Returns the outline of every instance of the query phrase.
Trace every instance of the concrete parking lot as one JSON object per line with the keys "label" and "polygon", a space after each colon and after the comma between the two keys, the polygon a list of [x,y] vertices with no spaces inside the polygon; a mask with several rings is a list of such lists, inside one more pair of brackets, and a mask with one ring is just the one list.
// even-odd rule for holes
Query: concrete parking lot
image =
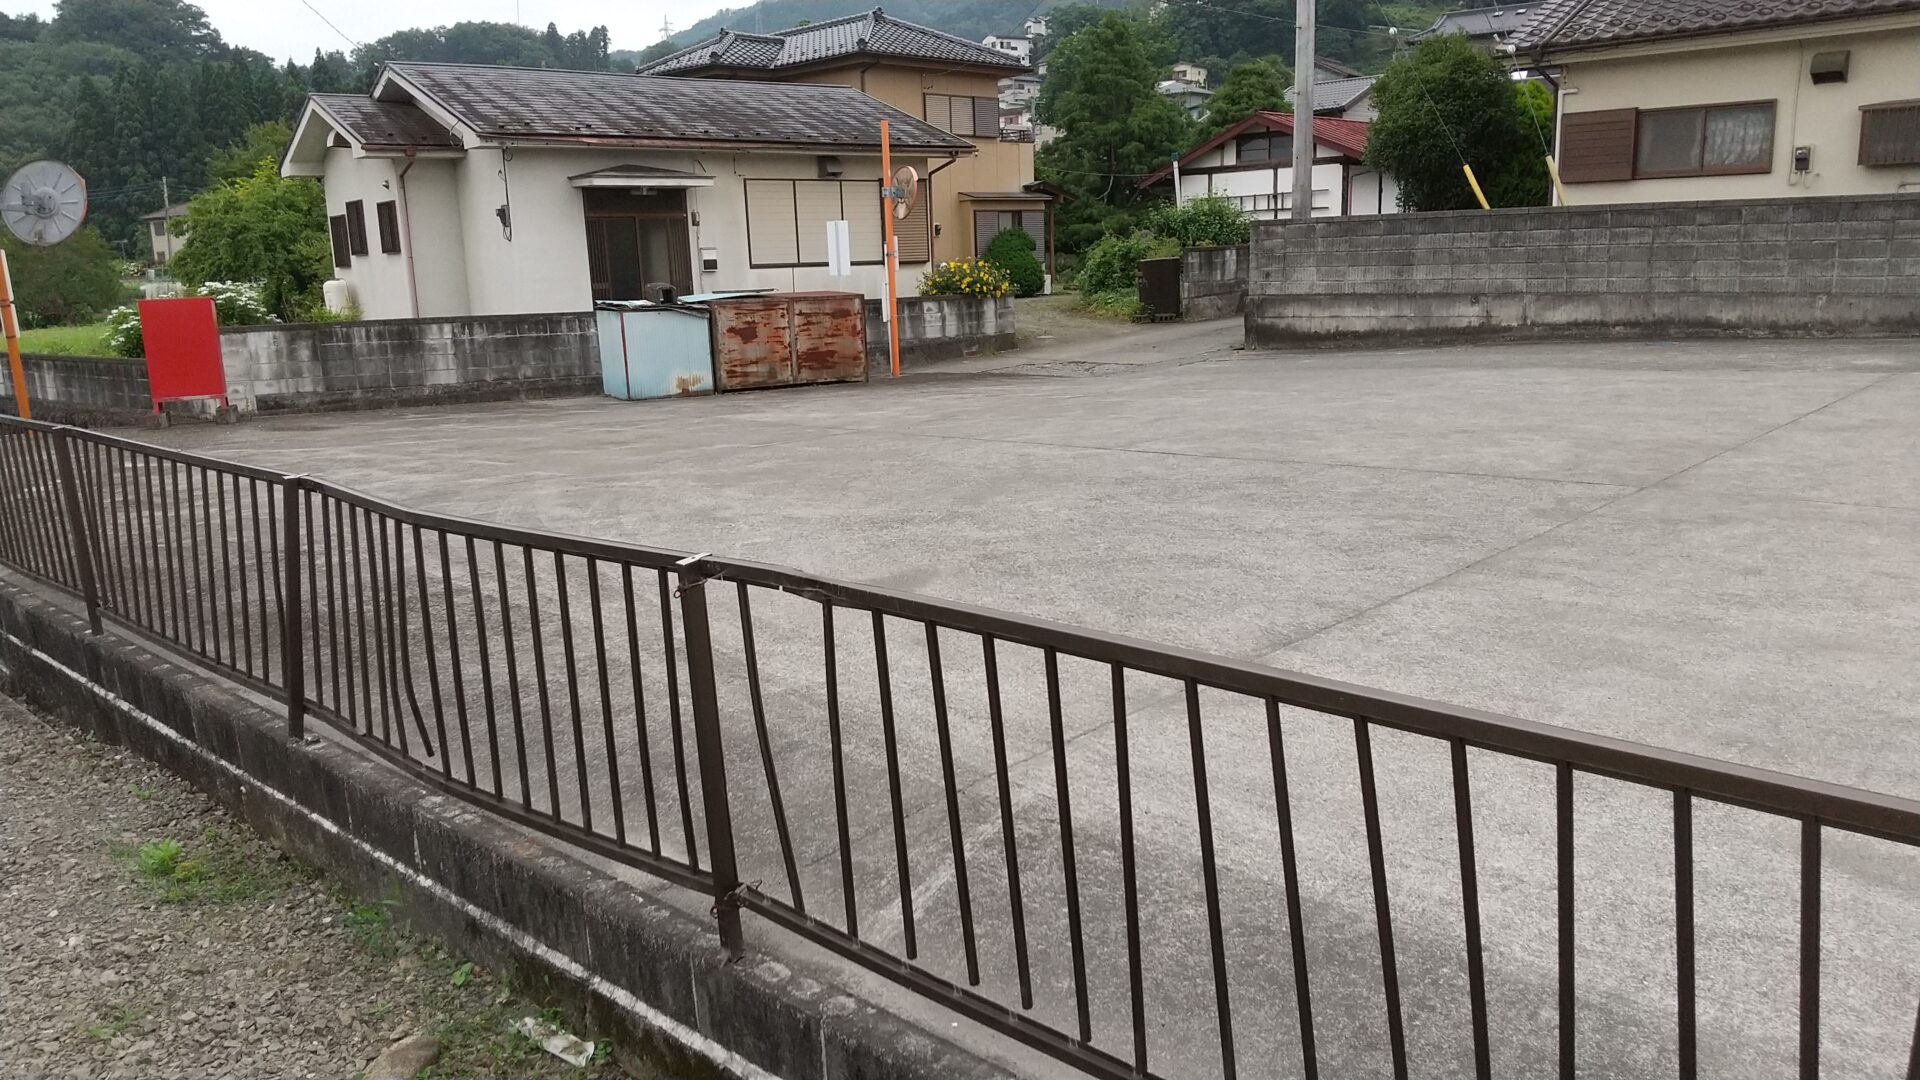
{"label": "concrete parking lot", "polygon": [[[326,479],[420,508],[567,532],[775,562],[1913,798],[1920,797],[1920,425],[1920,346],[1911,340],[1550,343],[1278,354],[1235,351],[1233,327],[1180,328],[996,359],[888,383],[653,403],[578,400],[251,421],[237,428],[187,427],[139,437]],[[1596,781],[1580,787],[1582,1075],[1670,1074],[1674,1055],[1670,808],[1666,795]],[[1698,811],[1702,1067],[1744,1077],[1794,1075],[1797,829],[1710,807]],[[1378,967],[1348,728],[1288,720],[1321,1054],[1341,1077],[1385,1074]],[[1384,735],[1376,743],[1415,1075],[1472,1075],[1446,748]],[[1204,923],[1191,859],[1194,831],[1184,706],[1143,687],[1132,723],[1149,914],[1147,990],[1154,1069],[1172,1077],[1220,1072]],[[1554,1058],[1551,771],[1474,757],[1495,1072],[1541,1076]],[[1919,860],[1886,844],[1834,836],[1827,845],[1827,1056],[1830,1076],[1900,1076],[1920,986]],[[1263,725],[1223,706],[1208,733],[1241,1075],[1291,1075],[1298,1053]],[[1099,702],[1069,706],[1096,1040],[1127,1055],[1125,972],[1113,877],[1112,732]],[[1038,1014],[1070,1027],[1052,780],[1044,710],[1009,689],[1023,853],[1029,864]],[[831,911],[837,868],[819,745],[808,743],[819,654],[763,638],[772,714],[795,771],[788,790],[808,889]],[[938,874],[947,828],[930,723],[903,723],[917,868],[911,893],[928,966],[955,975],[952,879]],[[973,706],[954,704],[976,906],[1006,905],[988,747]],[[883,775],[863,796],[862,873],[891,874]],[[1001,933],[982,915],[983,985],[1003,992],[1013,975]],[[902,914],[877,887],[868,937],[894,948]],[[778,861],[764,841],[745,854],[778,880]],[[980,664],[958,644],[942,666]],[[1069,693],[1100,680],[1067,670]]]}

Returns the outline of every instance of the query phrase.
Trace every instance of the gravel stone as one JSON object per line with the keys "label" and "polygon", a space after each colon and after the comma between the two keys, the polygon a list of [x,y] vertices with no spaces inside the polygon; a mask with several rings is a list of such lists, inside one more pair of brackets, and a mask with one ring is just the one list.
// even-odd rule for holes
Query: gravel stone
{"label": "gravel stone", "polygon": [[[6,1080],[126,1078],[130,1080],[341,1080],[362,1075],[393,1039],[415,1033],[447,1046],[433,1077],[551,1077],[583,1075],[508,1032],[512,1019],[540,1011],[477,973],[455,989],[448,976],[461,959],[370,918],[318,875],[297,865],[171,774],[127,751],[91,742],[0,695],[0,1064]],[[188,899],[171,899],[136,866],[141,843],[177,840],[189,859],[207,851],[210,829],[227,839],[250,883],[230,896],[216,883]],[[625,1075],[608,1062],[584,1074],[595,1078]]]}

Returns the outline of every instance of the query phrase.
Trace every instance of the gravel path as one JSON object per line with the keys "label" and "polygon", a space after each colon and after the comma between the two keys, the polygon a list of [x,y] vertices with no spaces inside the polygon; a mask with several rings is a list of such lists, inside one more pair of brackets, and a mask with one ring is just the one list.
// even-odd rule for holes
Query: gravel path
{"label": "gravel path", "polygon": [[574,1069],[508,1029],[515,1019],[540,1013],[480,970],[392,927],[385,905],[352,902],[311,870],[285,857],[170,774],[124,751],[84,740],[0,696],[0,1061],[8,1078],[253,1080],[356,1077],[394,1040],[421,1031],[440,1038],[444,1053],[422,1077],[609,1078],[625,1075],[609,1063]]}

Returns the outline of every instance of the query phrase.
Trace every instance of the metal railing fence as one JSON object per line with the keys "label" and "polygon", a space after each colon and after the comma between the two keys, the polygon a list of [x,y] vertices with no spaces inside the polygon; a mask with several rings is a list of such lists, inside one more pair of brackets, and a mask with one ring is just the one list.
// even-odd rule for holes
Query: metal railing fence
{"label": "metal railing fence", "polygon": [[[1758,926],[1791,936],[1789,1051],[1804,1079],[1822,1072],[1827,838],[1857,834],[1909,869],[1920,846],[1920,803],[1067,626],[759,564],[428,514],[333,485],[87,431],[0,418],[0,564],[84,599],[96,633],[107,620],[155,637],[286,705],[290,736],[312,717],[397,766],[488,811],[711,896],[721,941],[737,956],[746,946],[741,909],[813,941],[954,1011],[1099,1077],[1353,1074],[1370,1066],[1403,1078],[1436,1053],[1459,1052],[1462,1070],[1486,1078],[1516,1043],[1566,1080],[1615,1037],[1583,1035],[1582,1016],[1621,1008],[1581,992],[1576,972],[1657,970],[1674,1042],[1654,1056],[1684,1078],[1701,1068],[1702,914],[1711,953],[1731,934],[1751,953]],[[1910,985],[1895,983],[1870,1023],[1848,1016],[1845,1068],[1865,1059],[1920,1080],[1920,1022]],[[1645,916],[1659,931],[1629,958],[1606,947],[1610,926],[1582,917],[1577,887],[1604,887],[1615,871],[1646,882],[1612,898],[1614,919]],[[1792,928],[1701,901],[1702,889],[1752,889],[1772,857],[1791,875]],[[1489,990],[1490,924],[1516,931],[1491,945],[1499,966],[1551,1005],[1530,1019],[1500,1008],[1525,998]],[[1736,957],[1729,977],[1765,995],[1767,973]],[[1899,935],[1905,914],[1863,915],[1867,934]],[[1702,822],[1742,866],[1695,849]],[[1425,990],[1435,966],[1463,995]]]}

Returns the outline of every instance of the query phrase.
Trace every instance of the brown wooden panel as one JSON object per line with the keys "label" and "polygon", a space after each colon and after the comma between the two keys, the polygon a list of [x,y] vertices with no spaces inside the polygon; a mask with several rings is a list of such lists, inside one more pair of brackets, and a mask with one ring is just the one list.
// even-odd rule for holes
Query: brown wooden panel
{"label": "brown wooden panel", "polygon": [[795,294],[792,298],[792,342],[794,358],[794,380],[797,384],[864,380],[867,375],[864,297],[853,293]]}
{"label": "brown wooden panel", "polygon": [[1562,182],[1572,183],[1629,180],[1633,178],[1637,110],[1629,108],[1581,113],[1568,113],[1562,117],[1559,167]]}
{"label": "brown wooden panel", "polygon": [[722,391],[786,385],[793,381],[793,353],[789,303],[783,296],[716,301],[710,304],[717,388]]}

